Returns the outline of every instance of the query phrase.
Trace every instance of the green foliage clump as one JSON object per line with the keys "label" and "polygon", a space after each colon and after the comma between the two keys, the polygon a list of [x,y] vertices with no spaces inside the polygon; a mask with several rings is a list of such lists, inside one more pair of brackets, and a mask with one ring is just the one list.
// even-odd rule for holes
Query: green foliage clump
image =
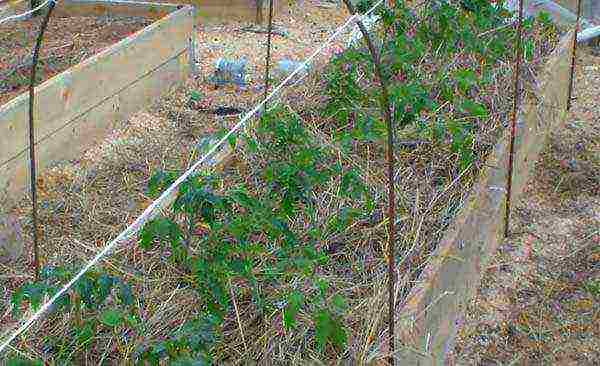
{"label": "green foliage clump", "polygon": [[[249,154],[260,157],[266,162],[257,168],[254,175],[258,180],[257,185],[251,187],[241,184],[225,190],[220,188],[218,175],[197,174],[181,184],[170,214],[148,222],[140,233],[139,246],[146,250],[170,250],[170,258],[190,274],[187,281],[198,293],[198,310],[203,316],[199,322],[207,325],[201,333],[206,335],[189,344],[184,334],[150,346],[139,352],[139,359],[154,362],[163,359],[174,360],[184,357],[207,362],[213,358],[211,353],[227,315],[232,311],[233,296],[248,293],[259,314],[267,314],[281,309],[285,331],[292,331],[298,326],[297,315],[308,311],[314,327],[314,343],[322,352],[328,344],[339,349],[346,344],[347,334],[342,321],[344,313],[343,300],[338,294],[329,299],[324,282],[316,272],[330,260],[325,252],[315,246],[327,234],[343,232],[361,214],[361,210],[341,206],[339,214],[322,224],[317,224],[315,192],[330,184],[340,184],[341,196],[353,201],[363,203],[363,208],[370,212],[374,206],[368,190],[355,170],[344,170],[337,164],[332,164],[332,153],[315,143],[314,139],[297,117],[281,108],[276,108],[260,117],[254,136],[243,135],[243,146]],[[303,278],[315,284],[309,292],[292,289],[279,295],[277,299],[266,298],[261,290],[265,286],[284,285],[295,278]],[[148,194],[156,196],[173,182],[179,172],[156,172],[149,181]],[[301,218],[306,222],[314,222],[314,226],[299,232],[290,225],[290,218]],[[206,230],[196,230],[201,224]],[[287,304],[280,308],[276,303]]]}
{"label": "green foliage clump", "polygon": [[[49,310],[57,320],[62,315],[68,315],[71,328],[68,334],[57,337],[50,335],[45,336],[46,349],[52,352],[55,361],[60,363],[76,361],[76,357],[90,348],[94,338],[104,333],[113,333],[128,329],[139,329],[139,319],[134,310],[134,299],[130,285],[121,279],[102,272],[93,270],[87,272],[77,280],[70,290],[60,295]],[[13,316],[19,316],[25,306],[34,311],[38,310],[43,302],[56,295],[61,287],[73,278],[76,272],[68,268],[62,267],[44,267],[41,272],[39,280],[27,283],[18,288],[12,295]],[[14,359],[15,364],[31,364],[29,363],[18,363],[18,359]]]}
{"label": "green foliage clump", "polygon": [[[260,161],[253,165],[251,179],[227,189],[222,188],[223,178],[216,174],[196,174],[182,183],[170,211],[146,223],[139,234],[138,246],[145,251],[167,252],[169,260],[183,271],[180,280],[197,294],[197,315],[172,333],[168,338],[139,346],[133,356],[137,364],[209,365],[215,363],[217,346],[224,326],[238,297],[250,298],[259,317],[281,313],[283,332],[311,329],[312,343],[317,351],[342,350],[348,342],[348,330],[344,323],[348,305],[343,297],[326,279],[325,268],[332,260],[322,244],[332,237],[339,236],[359,220],[370,217],[375,207],[374,198],[357,170],[342,165],[332,152],[315,141],[314,135],[295,114],[281,107],[262,114],[253,135],[242,135],[240,145],[235,134],[227,138],[231,147],[241,146],[249,157]],[[400,131],[414,126],[419,134],[433,143],[447,144],[460,171],[468,169],[474,161],[475,129],[488,120],[490,106],[480,95],[492,81],[492,69],[500,61],[511,60],[515,29],[505,25],[510,15],[502,7],[483,0],[444,1],[428,1],[417,14],[398,0],[394,9],[380,8],[383,32],[378,41],[393,110],[394,129]],[[52,312],[72,315],[72,331],[68,336],[48,341],[58,361],[69,362],[92,345],[99,334],[134,331],[143,336],[145,329],[134,312],[131,288],[120,278],[93,271],[87,273],[55,303]],[[335,58],[325,76],[328,101],[322,113],[333,122],[332,134],[345,153],[365,144],[381,148],[387,132],[381,117],[381,90],[369,75],[376,75],[370,54],[364,48],[348,50]],[[60,267],[44,269],[41,280],[23,285],[11,297],[16,316],[26,304],[35,310],[75,274]],[[158,171],[148,180],[147,195],[155,199],[178,178],[180,171]],[[336,213],[327,217],[319,217],[318,197],[327,187],[337,187]],[[544,16],[535,21],[527,20],[525,29],[532,33],[534,23],[541,24],[542,32],[551,32],[551,25]],[[535,42],[525,41],[522,50],[526,60],[531,60],[537,53]],[[357,3],[358,12],[365,13],[375,2],[362,0]],[[597,295],[597,284],[589,283],[585,289]],[[13,359],[13,365],[35,365],[28,361]],[[195,91],[189,99],[197,102],[202,96]],[[265,292],[266,287],[279,291]]]}
{"label": "green foliage clump", "polygon": [[161,359],[168,359],[170,365],[211,365],[213,361],[211,354],[212,348],[217,340],[216,335],[219,319],[210,315],[206,315],[187,322],[168,339],[163,341],[158,342],[144,349],[139,350],[136,356],[139,365],[159,365]]}
{"label": "green foliage clump", "polygon": [[[397,131],[414,125],[424,138],[435,142],[450,141],[450,149],[455,154],[458,168],[462,170],[467,169],[474,161],[474,130],[489,119],[489,104],[482,96],[491,82],[491,74],[500,61],[512,61],[517,28],[509,25],[511,14],[500,5],[483,0],[453,1],[437,0],[426,2],[416,11],[407,7],[403,1],[397,1],[394,9],[382,7],[377,12],[382,18],[382,31],[374,36],[381,46],[380,52],[394,113],[393,120]],[[331,64],[327,76],[327,94],[329,98],[323,113],[337,122],[337,127],[349,126],[336,130],[336,138],[347,149],[352,141],[381,144],[386,135],[381,118],[381,97],[379,84],[367,75],[375,75],[370,53],[363,47],[350,49],[338,56]],[[551,34],[553,25],[542,15],[535,19],[526,19],[524,23],[525,33],[521,51],[528,62],[537,54],[535,40],[545,37],[531,37],[536,32]]]}

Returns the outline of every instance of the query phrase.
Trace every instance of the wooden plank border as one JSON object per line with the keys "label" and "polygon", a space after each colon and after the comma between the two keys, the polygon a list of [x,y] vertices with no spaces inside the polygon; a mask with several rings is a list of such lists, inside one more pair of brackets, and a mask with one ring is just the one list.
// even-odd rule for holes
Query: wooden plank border
{"label": "wooden plank border", "polygon": [[[218,21],[225,19],[245,21],[254,21],[256,17],[256,4],[254,0],[156,0],[149,2],[122,0],[59,0],[53,13],[58,17],[81,16],[139,16],[154,19],[159,19],[170,12],[175,8],[189,5],[194,6],[198,9],[198,20],[203,22]],[[14,0],[0,6],[0,17],[9,16],[29,10],[29,0]],[[289,11],[288,0],[274,0],[274,13],[284,15]],[[268,10],[263,10],[264,16]],[[268,0],[263,3],[268,4]]]}
{"label": "wooden plank border", "polygon": [[0,18],[3,18],[23,13],[29,10],[29,0],[14,0],[6,3],[0,4]]}
{"label": "wooden plank border", "polygon": [[[36,88],[36,100],[34,112],[36,116],[36,143],[39,159],[38,167],[41,171],[56,161],[74,159],[88,146],[104,134],[113,123],[124,119],[183,81],[196,70],[196,42],[195,28],[197,12],[193,6],[185,6],[122,41],[45,82]],[[12,197],[19,195],[29,183],[28,138],[27,126],[29,93],[24,93],[0,107],[0,135],[2,139],[0,146],[0,202],[4,205],[10,205]]]}
{"label": "wooden plank border", "polygon": [[[108,17],[121,16],[142,17],[156,20],[160,19],[177,10],[187,5],[162,2],[152,2],[121,0],[61,0],[56,3],[53,13],[53,17],[70,17],[77,16],[88,17],[110,16]],[[6,17],[22,13],[29,10],[29,0],[14,0],[0,6],[0,18]]]}
{"label": "wooden plank border", "polygon": [[[457,332],[464,314],[466,304],[475,295],[488,262],[497,249],[502,237],[505,205],[508,137],[506,132],[488,160],[477,185],[469,196],[466,203],[438,246],[397,315],[398,332],[396,336],[398,354],[396,365],[437,365],[452,364],[452,353]],[[574,38],[574,30],[563,37],[538,78],[537,90],[527,98],[520,113],[515,144],[515,163],[512,198],[513,202],[517,202],[525,188],[533,167],[546,143],[550,131],[560,128],[566,121],[566,103],[569,78],[571,50]]]}
{"label": "wooden plank border", "polygon": [[[254,22],[256,18],[256,0],[176,0],[178,3],[191,4],[198,8],[200,19],[205,22],[218,21],[223,19]],[[284,16],[289,11],[288,0],[273,0],[275,17]],[[263,2],[263,20],[266,20],[268,12],[268,0]],[[164,0],[167,1],[176,1],[174,0]]]}
{"label": "wooden plank border", "polygon": [[69,17],[78,16],[87,17],[110,16],[123,16],[140,17],[158,20],[179,9],[185,6],[181,4],[134,1],[121,0],[62,0],[56,4],[55,16],[60,17]]}

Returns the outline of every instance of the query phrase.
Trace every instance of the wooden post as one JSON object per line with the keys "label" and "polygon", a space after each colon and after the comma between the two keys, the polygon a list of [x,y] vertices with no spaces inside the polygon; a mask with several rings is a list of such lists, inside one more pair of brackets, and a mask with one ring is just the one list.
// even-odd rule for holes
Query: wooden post
{"label": "wooden post", "polygon": [[263,22],[263,0],[256,0],[256,23],[258,24],[262,24]]}
{"label": "wooden post", "polygon": [[270,81],[269,83],[270,73],[271,54],[272,32],[273,8],[273,0],[269,0],[268,30],[267,46],[266,57],[265,79],[264,102],[264,114],[267,110],[267,100],[269,89]]}
{"label": "wooden post", "polygon": [[516,122],[519,109],[520,93],[520,70],[522,58],[522,48],[521,50],[522,38],[523,12],[524,7],[523,0],[519,0],[519,7],[517,31],[516,50],[516,59],[514,65],[514,84],[513,107],[511,119],[511,132],[508,162],[508,169],[506,189],[506,205],[505,214],[504,237],[507,238],[509,234],[509,230],[511,206],[513,172],[514,152],[514,147],[516,135]]}

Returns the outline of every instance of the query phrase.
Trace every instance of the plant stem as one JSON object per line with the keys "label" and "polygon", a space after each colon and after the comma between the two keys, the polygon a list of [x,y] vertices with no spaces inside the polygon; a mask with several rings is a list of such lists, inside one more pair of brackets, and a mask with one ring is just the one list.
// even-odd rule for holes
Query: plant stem
{"label": "plant stem", "polygon": [[242,325],[238,308],[234,293],[232,283],[231,285],[231,280],[229,280],[229,288],[231,297],[236,315],[237,322],[240,333],[244,347],[246,353],[248,352],[248,348],[245,339]]}
{"label": "plant stem", "polygon": [[[381,89],[381,99],[388,137],[387,142],[387,164],[388,186],[388,275],[388,307],[389,327],[388,331],[389,335],[389,356],[388,361],[390,365],[394,365],[394,356],[395,346],[394,342],[395,336],[395,299],[394,297],[395,279],[395,200],[394,177],[395,173],[394,162],[394,133],[392,121],[392,115],[388,91],[387,82],[384,76],[383,68],[380,57],[369,34],[361,20],[357,20],[357,24],[366,42],[375,66]],[[349,0],[343,0],[351,15],[355,15],[355,9]]]}

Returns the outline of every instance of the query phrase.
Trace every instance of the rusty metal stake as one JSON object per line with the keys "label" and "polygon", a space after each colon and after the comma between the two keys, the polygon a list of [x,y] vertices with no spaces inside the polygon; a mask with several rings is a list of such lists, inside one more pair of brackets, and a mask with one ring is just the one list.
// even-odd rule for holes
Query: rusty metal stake
{"label": "rusty metal stake", "polygon": [[40,262],[39,243],[38,220],[36,169],[35,139],[34,118],[34,99],[35,95],[34,91],[37,65],[39,58],[39,54],[44,35],[46,29],[52,12],[55,6],[55,1],[50,1],[47,11],[40,27],[33,54],[30,78],[29,89],[29,146],[30,168],[30,185],[32,204],[32,215],[34,262],[36,281],[40,276]]}
{"label": "rusty metal stake", "polygon": [[522,43],[523,7],[523,0],[519,0],[519,9],[517,35],[516,56],[514,71],[514,90],[513,107],[511,119],[511,131],[508,168],[507,181],[506,204],[504,234],[504,238],[508,237],[509,231],[512,185],[514,158],[514,146],[516,134],[516,125],[520,96],[520,70],[522,59],[522,51],[521,47]]}
{"label": "rusty metal stake", "polygon": [[577,9],[577,16],[572,50],[571,61],[570,77],[567,101],[567,112],[569,112],[571,108],[572,104],[572,97],[574,82],[574,74],[576,63],[577,40],[577,36],[579,32],[580,28],[581,8],[581,0],[578,0]]}
{"label": "rusty metal stake", "polygon": [[273,9],[273,0],[269,0],[269,7],[268,28],[267,49],[266,58],[265,81],[264,99],[265,101],[263,110],[265,114],[267,109],[267,104],[266,100],[268,96],[269,88],[270,69],[271,53],[272,27]]}

